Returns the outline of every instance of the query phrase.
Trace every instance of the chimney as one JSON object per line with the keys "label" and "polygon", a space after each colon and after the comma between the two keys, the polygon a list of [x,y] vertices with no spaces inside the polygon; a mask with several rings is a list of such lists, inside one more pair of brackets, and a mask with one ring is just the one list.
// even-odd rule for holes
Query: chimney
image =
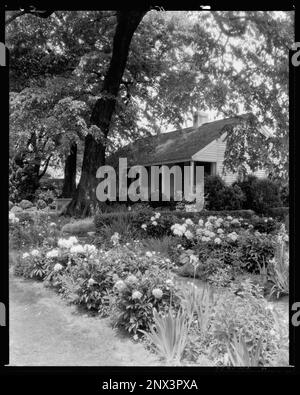
{"label": "chimney", "polygon": [[193,127],[196,128],[200,127],[200,126],[209,121],[209,114],[203,111],[198,111],[193,114]]}

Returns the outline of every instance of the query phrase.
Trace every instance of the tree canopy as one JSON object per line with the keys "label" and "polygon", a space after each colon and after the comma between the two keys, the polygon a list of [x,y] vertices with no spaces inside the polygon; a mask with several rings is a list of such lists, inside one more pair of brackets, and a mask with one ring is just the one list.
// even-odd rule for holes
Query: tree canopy
{"label": "tree canopy", "polygon": [[[25,149],[31,155],[33,148],[33,134],[44,164],[51,154],[49,164],[64,162],[71,143],[75,141],[82,153],[86,148],[88,136],[103,145],[106,155],[128,142],[142,136],[164,132],[171,127],[178,128],[190,120],[195,110],[213,111],[217,116],[230,116],[251,111],[257,118],[257,127],[245,126],[244,139],[238,129],[228,131],[225,165],[230,170],[245,163],[254,169],[264,166],[272,170],[275,177],[288,179],[288,51],[293,41],[293,12],[268,12],[258,11],[236,12],[175,12],[150,10],[141,16],[127,15],[113,11],[53,11],[45,18],[38,18],[36,14],[28,13],[11,20],[7,27],[7,45],[10,51],[11,127],[11,155]],[[120,57],[121,46],[116,50],[115,37],[119,30],[131,35],[123,72],[108,75],[113,66],[113,59]],[[107,103],[111,98],[107,93],[114,85],[118,87],[113,94],[114,106],[113,111],[106,121],[92,122],[97,103]],[[263,139],[257,128],[266,127],[273,134],[268,140]],[[131,27],[135,17],[139,20],[138,24]]]}

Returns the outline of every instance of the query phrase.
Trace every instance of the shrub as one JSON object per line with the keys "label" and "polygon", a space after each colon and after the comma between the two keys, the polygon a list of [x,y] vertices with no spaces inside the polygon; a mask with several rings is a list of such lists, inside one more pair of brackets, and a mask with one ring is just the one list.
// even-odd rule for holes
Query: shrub
{"label": "shrub", "polygon": [[241,262],[241,267],[245,269],[250,272],[256,273],[260,273],[261,269],[268,266],[268,262],[273,258],[274,254],[274,247],[275,247],[273,238],[271,236],[258,233],[256,233],[253,235],[248,234],[240,236],[238,243],[238,248],[239,258]]}
{"label": "shrub", "polygon": [[253,209],[253,205],[255,188],[255,184],[257,180],[256,176],[250,174],[246,176],[243,180],[238,180],[231,185],[235,186],[235,185],[239,186],[242,191],[243,191],[245,198],[243,206],[243,208]]}
{"label": "shrub", "polygon": [[220,196],[225,188],[225,183],[220,176],[208,176],[205,178],[204,187],[204,191],[206,204],[205,208],[209,210],[221,210],[225,207],[222,207],[222,201],[220,198]]}
{"label": "shrub", "polygon": [[[191,212],[177,211],[146,212],[140,211],[134,212],[134,211],[115,213],[99,214],[101,213],[96,214],[94,218],[96,230],[100,234],[104,224],[110,226],[113,221],[123,221],[127,224],[132,225],[136,230],[140,232],[141,237],[147,236],[154,237],[159,237],[171,235],[172,233],[170,229],[172,225],[180,220],[189,218],[196,222],[200,219],[205,219],[210,216],[217,215],[221,217],[229,215],[233,217],[249,219],[253,216],[254,212],[250,210],[236,210],[208,211],[204,210],[200,212]],[[153,225],[153,221],[151,221],[151,217],[156,217],[154,216],[159,213],[159,218],[156,218],[157,225]],[[146,224],[147,225],[146,232],[141,226]]]}
{"label": "shrub", "polygon": [[270,216],[269,218],[263,217],[254,216],[251,220],[248,221],[248,224],[250,224],[253,226],[253,230],[262,233],[269,233],[267,234],[273,233],[279,230],[281,224],[272,218]]}
{"label": "shrub", "polygon": [[43,200],[42,199],[38,199],[36,202],[36,207],[39,209],[45,209],[47,207],[47,203]]}
{"label": "shrub", "polygon": [[33,203],[27,200],[22,200],[19,204],[19,205],[23,210],[33,207]]}
{"label": "shrub", "polygon": [[[238,285],[231,285],[228,291],[225,291],[217,301],[213,321],[212,330],[221,347],[231,343],[235,336],[243,336],[247,344],[250,349],[256,348],[261,341],[262,346],[262,356],[265,361],[269,361],[276,348],[276,340],[272,332],[274,324],[274,319],[272,314],[268,307],[267,301],[263,298],[262,289],[258,286],[253,284],[249,279]],[[223,352],[227,352],[226,347]],[[262,359],[259,364],[262,364]]]}
{"label": "shrub", "polygon": [[289,185],[288,183],[284,183],[286,184],[280,186],[280,199],[283,205],[285,206],[289,206]]}
{"label": "shrub", "polygon": [[270,180],[266,179],[260,179],[255,182],[255,186],[253,206],[253,210],[259,213],[264,213],[268,214],[270,209],[276,207],[280,207],[281,205],[280,196],[280,192],[278,184]]}
{"label": "shrub", "polygon": [[161,238],[151,238],[147,237],[141,241],[142,245],[143,248],[147,251],[154,251],[158,252],[163,255],[168,256],[172,255],[173,251],[177,244],[177,240],[173,237],[169,236],[164,236]]}
{"label": "shrub", "polygon": [[9,231],[9,236],[12,249],[13,247],[18,249],[30,246],[40,246],[46,243],[50,245],[54,245],[59,232],[58,228],[55,222],[51,222],[50,216],[48,214],[41,211],[36,211],[32,212],[26,211],[20,213],[16,213],[19,221],[15,226],[10,226]]}
{"label": "shrub", "polygon": [[26,278],[32,278],[42,280],[46,277],[47,269],[45,262],[43,254],[40,250],[34,249],[29,252],[30,253],[25,253],[21,256],[19,258],[14,268],[14,274],[22,276]]}
{"label": "shrub", "polygon": [[271,209],[275,207],[279,207],[281,205],[280,194],[280,190],[279,185],[275,182],[268,179],[259,179],[254,176],[250,175],[243,181],[239,181],[233,184],[239,186],[245,195],[245,202],[243,208],[251,209],[260,214],[269,214]]}
{"label": "shrub", "polygon": [[286,216],[289,216],[289,207],[277,207],[275,208],[270,208],[269,211],[269,215],[279,220],[285,220]]}
{"label": "shrub", "polygon": [[114,303],[114,316],[113,321],[116,326],[123,328],[130,333],[136,334],[139,330],[144,330],[148,331],[153,322],[153,308],[157,309],[162,313],[167,313],[170,307],[178,308],[178,300],[173,292],[174,286],[169,274],[164,270],[159,269],[158,267],[152,266],[151,270],[147,270],[143,275],[136,273],[136,277],[132,280],[129,275],[125,281],[120,280],[116,281],[115,286],[116,297]]}
{"label": "shrub", "polygon": [[37,190],[35,195],[36,199],[36,201],[42,200],[46,202],[46,205],[49,205],[54,202],[54,200],[58,197],[58,193],[55,190],[51,189],[50,189],[41,188]]}
{"label": "shrub", "polygon": [[238,210],[242,209],[246,198],[241,188],[237,185],[227,186],[220,176],[208,176],[205,180],[204,188],[206,200],[206,208],[209,210]]}

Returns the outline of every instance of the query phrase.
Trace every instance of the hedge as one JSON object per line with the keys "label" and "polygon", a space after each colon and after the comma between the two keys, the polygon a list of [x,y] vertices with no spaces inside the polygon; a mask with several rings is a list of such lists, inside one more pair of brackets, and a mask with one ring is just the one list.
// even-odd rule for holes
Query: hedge
{"label": "hedge", "polygon": [[289,207],[274,207],[276,208],[271,208],[268,213],[270,216],[280,220],[284,220],[289,214]]}
{"label": "hedge", "polygon": [[[195,221],[197,221],[201,218],[205,219],[209,216],[224,216],[241,217],[251,219],[255,213],[251,210],[234,210],[212,211],[208,211],[204,210],[200,212],[169,211],[159,211],[163,220],[170,222],[170,226],[180,219],[185,218],[185,219],[189,218]],[[145,212],[138,211],[138,212],[131,211],[125,212],[110,213],[102,214],[96,214],[94,219],[95,223],[96,231],[100,231],[103,226],[109,226],[112,221],[117,220],[123,220],[129,223],[134,224],[136,228],[140,229],[142,224],[149,220],[149,216],[153,215],[154,211],[150,211],[146,210]]]}

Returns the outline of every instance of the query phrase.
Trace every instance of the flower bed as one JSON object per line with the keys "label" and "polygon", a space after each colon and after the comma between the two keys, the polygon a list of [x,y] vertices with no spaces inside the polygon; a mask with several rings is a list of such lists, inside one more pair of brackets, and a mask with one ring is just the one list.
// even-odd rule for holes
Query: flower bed
{"label": "flower bed", "polygon": [[[249,363],[253,366],[268,366],[276,364],[276,356],[286,345],[275,317],[263,295],[263,289],[246,278],[237,284],[232,281],[238,271],[262,273],[270,267],[274,294],[288,293],[288,259],[286,247],[275,250],[274,245],[287,245],[288,239],[283,226],[278,234],[278,223],[272,219],[232,217],[207,216],[196,220],[181,215],[175,218],[161,212],[143,214],[144,223],[140,224],[140,234],[145,235],[145,239],[128,242],[124,236],[116,232],[107,234],[105,244],[97,246],[87,243],[82,243],[75,237],[59,238],[59,230],[45,221],[42,225],[45,233],[38,240],[26,239],[26,243],[22,243],[27,227],[34,227],[36,223],[24,221],[10,214],[11,237],[20,232],[22,250],[14,267],[15,274],[42,281],[73,303],[81,306],[93,313],[105,317],[110,317],[112,324],[127,331],[137,340],[141,338],[162,357],[171,362],[183,360],[198,362],[204,358],[210,364],[217,366],[245,366]],[[216,287],[224,287],[225,291],[215,299],[206,288],[202,293],[190,283],[185,288],[177,282],[174,272],[180,265],[180,271],[190,265],[192,277],[200,276]],[[169,223],[169,236],[164,236],[164,230]],[[159,238],[148,238],[154,234],[163,235]],[[254,229],[259,226],[264,233]]]}

